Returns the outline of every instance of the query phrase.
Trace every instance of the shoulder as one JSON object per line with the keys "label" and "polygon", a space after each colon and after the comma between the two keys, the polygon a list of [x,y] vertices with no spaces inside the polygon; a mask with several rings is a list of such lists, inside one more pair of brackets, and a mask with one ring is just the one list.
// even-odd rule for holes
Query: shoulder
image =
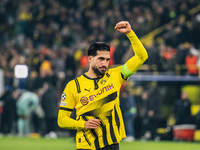
{"label": "shoulder", "polygon": [[34,96],[35,93],[28,91],[24,92],[21,96],[21,98],[31,97]]}
{"label": "shoulder", "polygon": [[77,78],[73,79],[67,83],[67,86],[73,86],[75,81],[73,81]]}
{"label": "shoulder", "polygon": [[66,85],[71,86],[73,86],[74,85],[76,80],[80,80],[81,79],[83,75],[76,77],[69,81]]}
{"label": "shoulder", "polygon": [[67,90],[72,91],[74,91],[77,87],[78,86],[79,86],[81,80],[82,82],[83,78],[84,80],[83,75],[80,76],[71,80],[66,84],[65,91]]}
{"label": "shoulder", "polygon": [[108,74],[114,78],[112,79],[116,79],[119,80],[121,84],[125,81],[129,79],[125,77],[121,72],[122,65],[119,66],[108,70]]}
{"label": "shoulder", "polygon": [[29,97],[33,100],[38,100],[39,98],[36,93],[32,92],[28,92],[26,93],[28,97]]}
{"label": "shoulder", "polygon": [[113,73],[120,72],[121,74],[121,67],[123,66],[119,65],[121,66],[118,66],[114,68],[109,69],[108,72],[109,73]]}

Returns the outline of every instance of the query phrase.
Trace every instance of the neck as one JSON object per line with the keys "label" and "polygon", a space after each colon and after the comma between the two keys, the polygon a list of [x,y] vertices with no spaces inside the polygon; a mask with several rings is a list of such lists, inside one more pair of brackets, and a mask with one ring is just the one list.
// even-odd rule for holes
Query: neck
{"label": "neck", "polygon": [[88,77],[93,78],[97,78],[102,77],[102,75],[98,75],[91,69],[90,68],[86,74]]}

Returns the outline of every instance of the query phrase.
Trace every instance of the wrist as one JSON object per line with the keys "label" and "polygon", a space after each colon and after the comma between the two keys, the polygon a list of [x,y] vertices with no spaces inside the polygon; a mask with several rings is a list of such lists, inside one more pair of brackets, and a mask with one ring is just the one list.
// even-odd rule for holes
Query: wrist
{"label": "wrist", "polygon": [[132,30],[130,30],[125,33],[125,34],[129,34]]}
{"label": "wrist", "polygon": [[131,30],[125,33],[127,35],[131,34],[133,32],[132,28]]}

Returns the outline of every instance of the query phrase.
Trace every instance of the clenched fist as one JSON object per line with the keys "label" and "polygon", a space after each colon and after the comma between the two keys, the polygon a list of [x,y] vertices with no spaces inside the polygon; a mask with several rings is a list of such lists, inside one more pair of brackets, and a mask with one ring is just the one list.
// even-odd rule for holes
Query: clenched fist
{"label": "clenched fist", "polygon": [[126,34],[130,32],[131,31],[131,27],[128,21],[122,21],[118,23],[117,23],[115,27],[116,30],[122,33],[125,33]]}

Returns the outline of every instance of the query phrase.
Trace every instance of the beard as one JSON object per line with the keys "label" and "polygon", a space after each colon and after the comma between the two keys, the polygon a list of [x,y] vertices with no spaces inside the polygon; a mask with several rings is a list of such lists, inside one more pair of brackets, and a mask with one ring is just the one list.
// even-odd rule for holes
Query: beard
{"label": "beard", "polygon": [[92,68],[92,69],[95,73],[96,74],[99,76],[103,76],[105,73],[107,68],[104,66],[99,68],[105,68],[105,70],[98,70],[100,69],[95,67],[95,66],[93,67]]}

